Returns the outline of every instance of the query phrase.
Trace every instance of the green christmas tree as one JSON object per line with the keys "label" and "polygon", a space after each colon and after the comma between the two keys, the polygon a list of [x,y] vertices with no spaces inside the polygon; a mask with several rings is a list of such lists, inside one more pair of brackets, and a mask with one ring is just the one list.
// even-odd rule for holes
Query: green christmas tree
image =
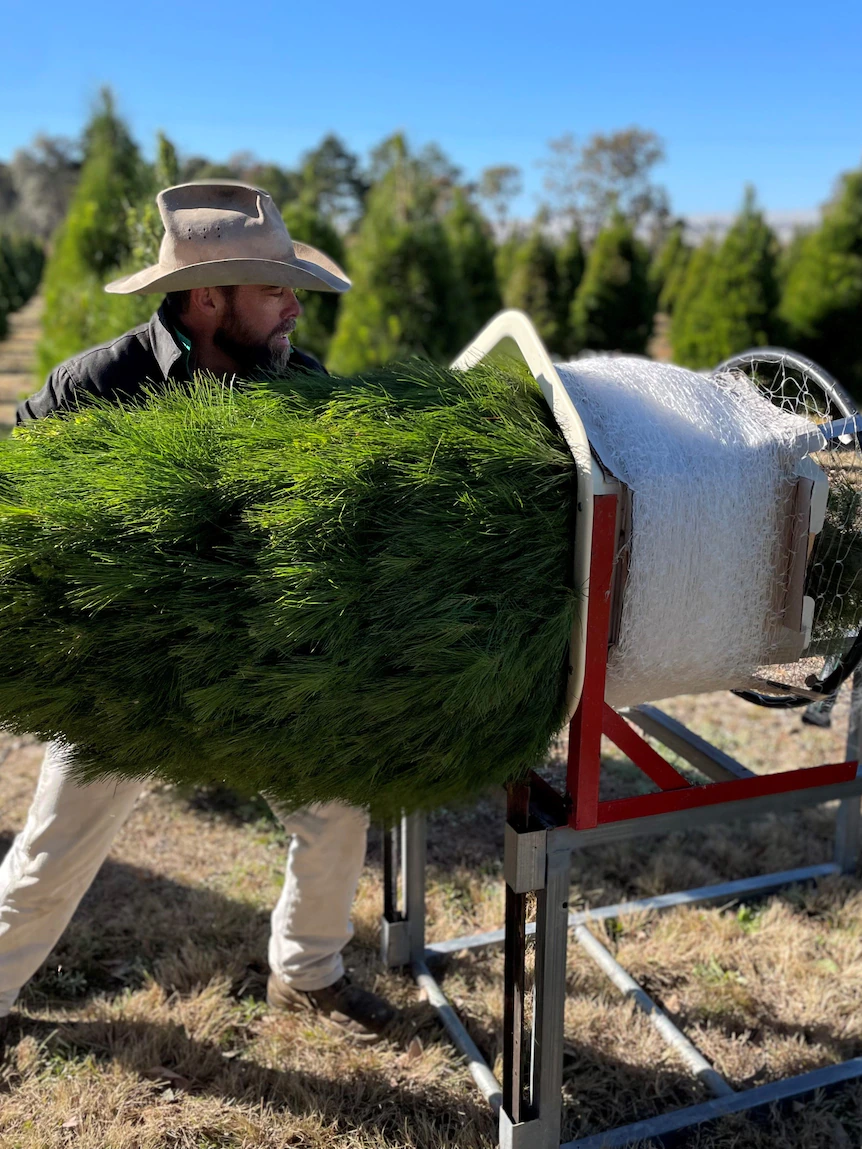
{"label": "green christmas tree", "polygon": [[118,117],[110,91],[104,90],[84,136],[84,166],[66,218],[59,230],[44,274],[45,305],[41,338],[37,352],[38,366],[42,376],[70,355],[117,332],[104,333],[107,305],[102,302],[101,287],[122,265],[131,252],[132,242],[128,226],[128,210],[138,202],[146,184],[146,172],[137,148],[122,120]]}
{"label": "green christmas tree", "polygon": [[22,307],[34,293],[39,283],[44,265],[44,250],[41,244],[31,236],[0,233],[0,339],[8,331],[8,315]]}
{"label": "green christmas tree", "polygon": [[618,213],[606,228],[599,233],[590,252],[583,278],[571,306],[571,327],[573,343],[578,349],[611,350],[633,353],[644,353],[651,332],[654,312],[654,296],[649,283],[649,255],[645,246],[635,237],[631,224]]}
{"label": "green christmas tree", "polygon": [[570,323],[572,303],[583,276],[585,268],[585,254],[579,229],[575,224],[567,233],[557,252],[557,350],[568,357],[578,350]]}
{"label": "green christmas tree", "polygon": [[502,306],[495,266],[496,247],[490,226],[463,188],[455,188],[452,204],[442,220],[453,265],[465,302],[461,311],[457,342],[459,347],[467,343],[478,331]]}
{"label": "green christmas tree", "polygon": [[704,287],[713,261],[716,254],[716,242],[712,236],[707,236],[699,246],[695,248],[687,264],[676,295],[670,330],[670,338],[675,362],[684,364],[687,347],[686,342],[690,328],[689,316],[692,308]]}
{"label": "green christmas tree", "polygon": [[778,300],[777,262],[778,246],[776,238],[756,204],[753,190],[749,188],[746,192],[742,209],[708,265],[701,287],[688,302],[682,315],[674,318],[672,338],[675,357],[682,364],[698,368],[710,367],[739,351],[773,342],[777,328],[776,311]]}
{"label": "green christmas tree", "polygon": [[348,253],[348,269],[354,288],[343,298],[328,360],[331,370],[344,375],[416,354],[444,363],[458,351],[461,328],[460,310],[465,301],[450,254],[446,233],[439,217],[440,188],[433,169],[422,156],[412,156],[402,136],[395,136],[378,149],[379,177],[367,199],[367,209]]}
{"label": "green christmas tree", "polygon": [[799,241],[799,249],[787,276],[779,313],[786,326],[786,340],[790,346],[810,356],[829,370],[858,397],[862,395],[862,169],[843,175],[834,199],[824,212],[821,226]]}
{"label": "green christmas tree", "polygon": [[510,363],[457,372],[417,361],[343,380],[311,373],[262,387],[227,389],[208,379],[127,408],[83,404],[76,417],[29,422],[0,447],[0,726],[49,738],[61,734],[76,747],[82,775],[155,775],[192,784],[228,783],[249,794],[261,790],[294,804],[337,798],[388,813],[465,798],[538,765],[565,717],[566,658],[579,596],[570,586],[573,460],[533,379]]}
{"label": "green christmas tree", "polygon": [[539,218],[521,242],[513,244],[505,257],[509,265],[503,287],[503,301],[506,307],[520,309],[529,316],[543,340],[553,352],[560,352],[561,335],[559,317],[559,302],[560,284],[556,250],[545,233],[544,220]]}
{"label": "green christmas tree", "polygon": [[[298,321],[296,335],[297,345],[322,361],[326,359],[337,321],[341,295],[332,292],[302,291],[299,294],[304,312]],[[344,245],[341,235],[321,213],[309,198],[304,197],[285,204],[281,212],[292,239],[317,247],[341,265],[345,262]]]}
{"label": "green christmas tree", "polygon": [[668,315],[672,314],[684,281],[692,251],[691,246],[685,241],[685,222],[678,219],[670,229],[650,268],[650,282],[656,297],[658,310]]}

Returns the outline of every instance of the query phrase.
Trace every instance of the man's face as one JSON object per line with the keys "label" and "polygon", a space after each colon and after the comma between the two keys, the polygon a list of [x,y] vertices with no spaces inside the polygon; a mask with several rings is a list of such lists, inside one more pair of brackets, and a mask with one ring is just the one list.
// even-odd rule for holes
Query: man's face
{"label": "man's face", "polygon": [[222,290],[224,305],[221,321],[213,336],[214,344],[234,359],[241,370],[261,370],[279,372],[287,367],[291,350],[290,337],[302,308],[293,290],[286,287],[259,285],[242,285]]}

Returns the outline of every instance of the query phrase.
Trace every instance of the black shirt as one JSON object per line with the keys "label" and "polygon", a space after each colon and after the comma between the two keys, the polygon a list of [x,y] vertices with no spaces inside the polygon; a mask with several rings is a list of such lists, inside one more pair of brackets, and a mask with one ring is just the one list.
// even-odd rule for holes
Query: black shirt
{"label": "black shirt", "polygon": [[[16,420],[18,424],[59,411],[68,411],[76,407],[79,396],[92,395],[119,402],[140,399],[145,390],[164,386],[168,381],[181,382],[188,380],[187,357],[173,330],[168,309],[164,303],[149,321],[108,342],[79,353],[54,368],[40,391],[17,406]],[[290,359],[290,366],[326,373],[324,367],[312,357],[293,347]]]}

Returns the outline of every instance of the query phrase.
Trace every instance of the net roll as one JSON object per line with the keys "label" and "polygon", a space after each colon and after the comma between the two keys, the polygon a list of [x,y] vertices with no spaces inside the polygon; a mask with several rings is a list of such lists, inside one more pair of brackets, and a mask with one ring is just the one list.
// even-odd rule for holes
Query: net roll
{"label": "net roll", "polygon": [[800,471],[812,446],[812,422],[777,408],[739,375],[704,376],[678,367],[631,357],[587,359],[553,365],[585,426],[591,446],[604,468],[624,484],[630,504],[630,530],[617,564],[625,572],[616,639],[609,653],[606,699],[612,706],[626,706],[680,694],[739,687],[762,665],[784,660],[776,653],[776,636],[781,630],[777,607],[788,576],[787,525]]}

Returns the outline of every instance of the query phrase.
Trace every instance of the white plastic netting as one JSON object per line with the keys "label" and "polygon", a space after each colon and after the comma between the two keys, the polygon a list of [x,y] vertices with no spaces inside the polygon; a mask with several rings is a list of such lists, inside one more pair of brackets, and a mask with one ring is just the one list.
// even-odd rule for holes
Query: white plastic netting
{"label": "white plastic netting", "polygon": [[703,376],[679,367],[628,357],[609,359],[588,359],[556,365],[561,381],[575,403],[593,447],[605,467],[625,483],[632,495],[630,551],[618,640],[609,656],[606,698],[613,706],[632,705],[673,695],[736,687],[768,659],[786,505],[798,461],[807,453],[813,427],[805,417],[779,409],[738,375]]}
{"label": "white plastic netting", "polygon": [[[828,478],[830,488],[824,530],[818,535],[808,568],[805,591],[814,601],[811,652],[822,655],[840,653],[859,630],[862,619],[862,453],[858,434],[845,434],[833,439],[812,456]],[[855,414],[856,408],[852,399],[824,369],[803,357],[780,348],[764,348],[743,353],[729,361],[727,366],[740,373],[773,404],[786,412],[800,414],[819,426]],[[791,681],[791,669],[783,666],[778,678]]]}

